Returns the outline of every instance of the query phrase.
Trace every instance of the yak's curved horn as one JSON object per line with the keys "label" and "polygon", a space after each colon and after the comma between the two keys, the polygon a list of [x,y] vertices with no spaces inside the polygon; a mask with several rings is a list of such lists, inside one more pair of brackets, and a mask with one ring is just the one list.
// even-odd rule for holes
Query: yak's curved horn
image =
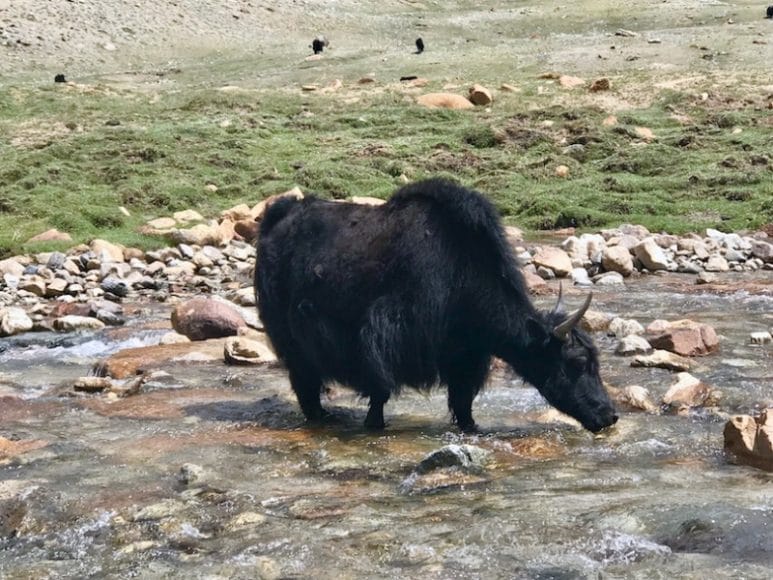
{"label": "yak's curved horn", "polygon": [[573,328],[577,325],[589,308],[592,298],[592,292],[590,292],[587,297],[583,305],[577,310],[569,314],[566,320],[553,329],[553,335],[560,339],[565,340]]}
{"label": "yak's curved horn", "polygon": [[559,282],[559,292],[557,301],[552,311],[552,314],[557,314],[563,310],[563,291],[562,282]]}

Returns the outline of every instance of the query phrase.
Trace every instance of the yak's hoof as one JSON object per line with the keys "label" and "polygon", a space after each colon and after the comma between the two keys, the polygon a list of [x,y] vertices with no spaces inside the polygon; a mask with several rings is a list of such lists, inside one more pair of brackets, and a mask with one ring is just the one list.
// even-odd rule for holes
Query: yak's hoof
{"label": "yak's hoof", "polygon": [[480,431],[476,423],[474,421],[472,422],[458,425],[460,431],[466,434],[478,434]]}
{"label": "yak's hoof", "polygon": [[316,413],[312,416],[307,416],[306,421],[308,425],[315,426],[334,424],[339,422],[339,418],[335,415],[325,410],[320,410],[320,412]]}
{"label": "yak's hoof", "polygon": [[382,431],[386,429],[386,424],[383,420],[379,421],[375,421],[366,419],[364,423],[365,429],[369,431]]}

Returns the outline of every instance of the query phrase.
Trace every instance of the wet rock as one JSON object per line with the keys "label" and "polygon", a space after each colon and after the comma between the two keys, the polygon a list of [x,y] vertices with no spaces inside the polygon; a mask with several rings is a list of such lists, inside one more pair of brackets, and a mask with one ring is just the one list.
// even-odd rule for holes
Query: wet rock
{"label": "wet rock", "polygon": [[437,469],[452,467],[458,467],[467,470],[478,471],[483,469],[491,455],[490,451],[472,445],[462,444],[464,445],[451,444],[430,453],[416,467],[415,472],[419,474],[424,474]]}
{"label": "wet rock", "polygon": [[0,436],[0,465],[6,464],[11,460],[31,451],[39,449],[47,446],[48,442],[40,440],[11,440],[4,437]]}
{"label": "wet rock", "polygon": [[171,344],[188,343],[192,341],[188,337],[173,331],[171,331],[163,335],[159,340],[159,345],[167,345]]}
{"label": "wet rock", "polygon": [[226,363],[231,364],[245,364],[249,365],[274,363],[278,360],[272,349],[263,341],[243,336],[226,338],[224,349],[224,358]]}
{"label": "wet rock", "polygon": [[135,522],[160,520],[174,515],[182,511],[186,507],[183,503],[176,500],[169,499],[143,507],[138,509],[131,514],[130,520]]}
{"label": "wet rock", "polygon": [[651,271],[664,270],[668,269],[669,261],[662,248],[660,248],[652,237],[645,239],[633,248],[634,254],[642,263],[644,267]]}
{"label": "wet rock", "polygon": [[580,325],[582,329],[588,332],[598,332],[605,331],[608,329],[613,318],[611,315],[595,310],[587,310],[580,322]]}
{"label": "wet rock", "polygon": [[624,276],[628,276],[634,271],[634,266],[632,257],[628,249],[619,245],[606,247],[603,252],[602,259],[602,265],[605,270],[619,273]]}
{"label": "wet rock", "polygon": [[649,342],[644,338],[638,335],[632,334],[622,338],[616,347],[615,354],[626,356],[638,354],[645,354],[651,352],[653,349]]}
{"label": "wet rock", "polygon": [[670,323],[669,327],[662,333],[650,338],[650,343],[655,348],[669,351],[682,356],[699,356],[716,352],[719,348],[719,340],[713,328],[706,324],[698,323],[688,320],[682,320]]}
{"label": "wet rock", "polygon": [[245,320],[235,308],[216,300],[198,297],[177,306],[172,313],[171,318],[172,326],[177,332],[186,336],[192,340],[199,340],[236,335],[239,328],[246,325]]}
{"label": "wet rock", "polygon": [[617,272],[607,272],[602,274],[597,275],[592,278],[594,284],[600,286],[624,286],[624,280],[623,275]]}
{"label": "wet rock", "polygon": [[296,501],[289,507],[288,512],[297,519],[304,520],[312,520],[332,518],[339,518],[347,513],[350,508],[334,501],[330,499],[320,498],[315,499],[301,499]]}
{"label": "wet rock", "polygon": [[632,335],[639,335],[644,333],[644,328],[638,321],[631,319],[626,319],[619,317],[615,317],[609,324],[607,331],[607,334],[621,338]]}
{"label": "wet rock", "polygon": [[114,354],[97,364],[98,374],[118,379],[125,379],[146,371],[164,367],[173,362],[186,362],[190,363],[222,361],[225,339],[210,339],[210,340],[125,349]]}
{"label": "wet rock", "polygon": [[58,331],[65,332],[88,331],[100,330],[107,326],[103,322],[95,318],[82,316],[70,315],[58,318],[53,321],[53,327]]}
{"label": "wet rock", "polygon": [[21,528],[28,511],[28,503],[21,497],[13,497],[6,499],[0,497],[0,539],[4,540],[12,538],[16,536]]}
{"label": "wet rock", "polygon": [[707,385],[692,375],[686,372],[680,372],[677,376],[677,381],[669,387],[663,398],[664,404],[673,407],[687,406],[688,407],[699,407],[704,405],[710,397],[712,389]]}
{"label": "wet rock", "polygon": [[469,109],[475,106],[470,100],[460,95],[449,93],[431,93],[419,96],[416,100],[418,104],[428,108],[463,109]]}
{"label": "wet rock", "polygon": [[200,482],[206,477],[206,473],[203,467],[192,463],[187,463],[182,465],[178,473],[178,480],[184,485],[190,485],[194,483]]}
{"label": "wet rock", "polygon": [[755,418],[747,415],[734,416],[726,424],[724,430],[724,447],[726,452],[738,463],[773,472],[773,408],[769,408],[762,411],[759,417]]}
{"label": "wet rock", "polygon": [[73,387],[74,391],[93,392],[100,392],[104,390],[109,390],[112,386],[112,381],[106,377],[87,376],[85,377],[81,377],[75,380]]}
{"label": "wet rock", "polygon": [[490,90],[478,84],[474,84],[469,90],[468,98],[474,105],[483,106],[490,105],[493,101],[493,97]]}
{"label": "wet rock", "polygon": [[559,277],[564,277],[569,275],[573,268],[571,260],[566,252],[558,248],[547,246],[539,248],[533,257],[534,264],[538,267],[542,266],[553,271]]}
{"label": "wet rock", "polygon": [[655,403],[649,391],[644,387],[637,385],[632,385],[625,387],[618,392],[615,397],[616,402],[632,409],[641,410],[650,413],[658,413],[658,407]]}
{"label": "wet rock", "polygon": [[637,355],[631,363],[631,367],[647,367],[662,368],[679,372],[690,370],[695,364],[689,359],[664,350],[657,350],[648,355]]}
{"label": "wet rock", "polygon": [[54,298],[62,295],[66,292],[69,285],[67,281],[63,279],[59,278],[55,278],[48,283],[45,290],[45,298]]}
{"label": "wet rock", "polygon": [[255,527],[259,526],[265,523],[266,519],[266,516],[257,512],[242,512],[230,520],[226,526],[227,530],[236,530]]}
{"label": "wet rock", "polygon": [[750,334],[750,340],[752,344],[762,345],[769,344],[773,341],[773,337],[770,332],[765,331],[761,332],[754,332]]}
{"label": "wet rock", "polygon": [[11,336],[31,330],[33,327],[33,321],[22,308],[16,307],[8,307],[6,308],[0,308],[0,336]]}

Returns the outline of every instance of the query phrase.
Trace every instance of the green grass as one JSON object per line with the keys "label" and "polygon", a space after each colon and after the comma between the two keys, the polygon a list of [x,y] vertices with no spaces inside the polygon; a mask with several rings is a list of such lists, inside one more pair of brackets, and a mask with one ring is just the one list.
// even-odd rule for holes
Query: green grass
{"label": "green grass", "polygon": [[[241,201],[249,204],[297,185],[326,197],[345,198],[354,195],[388,196],[403,180],[444,175],[487,193],[507,221],[531,230],[574,226],[591,230],[627,222],[676,233],[712,227],[727,230],[751,229],[773,221],[773,145],[769,111],[749,106],[705,104],[674,91],[664,92],[652,107],[620,113],[615,127],[602,126],[607,113],[595,108],[569,108],[541,101],[528,86],[523,95],[501,95],[490,112],[480,109],[461,112],[423,109],[399,93],[355,91],[360,101],[344,105],[340,95],[302,94],[289,91],[226,92],[206,89],[155,93],[99,90],[89,93],[58,88],[5,90],[0,97],[0,256],[45,248],[24,243],[29,237],[51,227],[69,232],[78,243],[98,236],[135,246],[151,247],[163,242],[136,233],[144,221],[190,207],[210,217]],[[658,138],[648,145],[635,135],[635,126],[649,127]],[[674,105],[692,120],[683,126],[670,117]],[[556,177],[555,167],[564,164],[571,170],[567,179]],[[207,183],[218,185],[216,194],[204,190]],[[132,217],[124,217],[118,206],[129,208]]]}

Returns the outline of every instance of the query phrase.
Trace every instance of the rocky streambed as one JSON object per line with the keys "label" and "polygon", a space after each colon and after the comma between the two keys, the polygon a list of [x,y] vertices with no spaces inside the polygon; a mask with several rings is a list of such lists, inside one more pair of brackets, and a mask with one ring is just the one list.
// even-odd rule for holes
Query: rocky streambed
{"label": "rocky streambed", "polygon": [[[773,277],[758,236],[736,250],[744,259],[701,286],[694,275],[677,272],[680,257],[696,265],[708,262],[680,255],[679,243],[658,246],[674,264],[659,275],[628,274],[620,284],[594,284],[594,311],[585,319],[601,350],[602,374],[621,406],[623,416],[614,430],[595,438],[549,408],[536,392],[498,366],[474,408],[483,433],[463,436],[451,427],[443,394],[407,393],[387,407],[388,430],[378,435],[362,431],[366,405],[344,389],[331,388],[326,403],[340,421],[316,430],[304,425],[284,372],[264,349],[249,283],[254,256],[250,243],[183,244],[143,255],[100,243],[65,254],[18,257],[22,271],[4,272],[0,366],[0,577],[160,577],[190,574],[216,578],[345,577],[524,578],[647,577],[651,576],[768,578],[773,574],[773,475],[724,452],[723,429],[733,414],[755,415],[773,405],[773,352],[767,337],[773,322]],[[542,261],[549,245],[513,242],[530,256],[544,284],[533,281],[540,306],[551,308],[559,284],[550,274],[568,278],[580,266],[592,277],[604,272],[604,250],[577,256],[564,244],[571,268],[558,274]],[[569,307],[580,302],[587,289],[564,282]],[[190,342],[171,326],[181,332],[235,335]],[[732,239],[709,247],[725,258]],[[629,253],[636,273],[642,265],[634,250]],[[668,364],[636,364],[659,357]]]}

